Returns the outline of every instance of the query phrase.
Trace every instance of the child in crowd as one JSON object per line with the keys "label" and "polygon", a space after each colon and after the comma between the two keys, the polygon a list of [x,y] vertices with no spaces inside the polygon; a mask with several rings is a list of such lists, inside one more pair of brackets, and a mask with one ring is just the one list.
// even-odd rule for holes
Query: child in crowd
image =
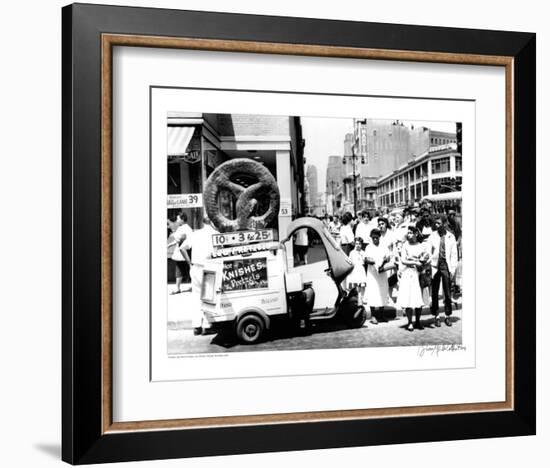
{"label": "child in crowd", "polygon": [[360,237],[356,237],[354,249],[350,252],[349,257],[355,267],[347,279],[348,285],[350,289],[356,287],[358,291],[358,296],[359,304],[363,304],[366,283],[367,279],[366,272],[364,265],[365,255],[362,249],[363,243],[363,239]]}

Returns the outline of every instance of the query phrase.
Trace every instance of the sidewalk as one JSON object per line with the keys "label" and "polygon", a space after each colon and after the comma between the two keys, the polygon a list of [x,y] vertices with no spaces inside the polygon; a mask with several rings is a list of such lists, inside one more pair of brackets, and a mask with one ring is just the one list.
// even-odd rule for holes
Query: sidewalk
{"label": "sidewalk", "polygon": [[[167,324],[168,330],[192,329],[191,320],[191,306],[192,302],[191,295],[191,290],[176,294],[171,294],[169,293],[175,289],[175,284],[169,284],[167,288],[167,304],[168,308],[167,315]],[[181,289],[191,285],[184,284]]]}

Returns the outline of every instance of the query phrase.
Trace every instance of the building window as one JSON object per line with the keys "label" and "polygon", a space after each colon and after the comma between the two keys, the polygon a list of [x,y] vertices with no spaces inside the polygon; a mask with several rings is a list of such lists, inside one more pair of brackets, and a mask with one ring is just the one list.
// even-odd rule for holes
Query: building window
{"label": "building window", "polygon": [[455,159],[455,170],[458,172],[462,172],[462,157],[460,156],[456,156]]}
{"label": "building window", "polygon": [[458,176],[457,178],[456,176],[456,182],[455,187],[457,191],[461,191],[462,189],[462,176]]}
{"label": "building window", "polygon": [[422,181],[422,196],[424,197],[428,195],[429,195],[428,190],[429,189],[428,185],[428,181],[424,181],[423,183]]}
{"label": "building window", "polygon": [[432,194],[445,193],[456,191],[461,191],[462,187],[462,177],[451,178],[449,177],[443,177],[445,178],[436,179],[432,180]]}
{"label": "building window", "polygon": [[447,158],[443,158],[435,160],[432,161],[432,173],[435,174],[449,172],[450,170],[450,159],[448,156]]}

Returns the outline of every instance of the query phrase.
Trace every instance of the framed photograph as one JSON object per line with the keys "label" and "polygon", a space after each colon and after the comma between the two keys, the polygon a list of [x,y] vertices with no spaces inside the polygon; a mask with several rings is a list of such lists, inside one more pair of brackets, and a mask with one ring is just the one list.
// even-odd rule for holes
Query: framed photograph
{"label": "framed photograph", "polygon": [[527,435],[535,434],[535,218],[535,34],[525,33],[77,4],[63,8],[63,460],[77,464]]}

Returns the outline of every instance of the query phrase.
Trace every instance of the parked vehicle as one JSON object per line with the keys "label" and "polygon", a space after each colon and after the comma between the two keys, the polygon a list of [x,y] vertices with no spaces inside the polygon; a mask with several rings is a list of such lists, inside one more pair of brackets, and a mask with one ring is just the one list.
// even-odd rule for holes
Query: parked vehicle
{"label": "parked vehicle", "polygon": [[[212,255],[204,269],[201,296],[203,313],[213,329],[228,331],[235,334],[242,343],[249,344],[257,343],[263,339],[275,321],[282,321],[297,331],[308,329],[312,322],[322,320],[339,320],[351,328],[361,327],[367,318],[365,308],[358,303],[357,291],[344,291],[342,283],[354,268],[351,262],[320,220],[313,218],[299,218],[289,224],[286,237],[279,242],[258,242],[220,250]],[[315,288],[313,282],[304,279],[300,268],[289,268],[286,245],[297,231],[304,228],[314,231],[320,239],[326,255],[328,267],[324,271],[321,263],[319,275],[327,275],[337,288],[337,297],[332,307],[320,307],[315,309]]]}

